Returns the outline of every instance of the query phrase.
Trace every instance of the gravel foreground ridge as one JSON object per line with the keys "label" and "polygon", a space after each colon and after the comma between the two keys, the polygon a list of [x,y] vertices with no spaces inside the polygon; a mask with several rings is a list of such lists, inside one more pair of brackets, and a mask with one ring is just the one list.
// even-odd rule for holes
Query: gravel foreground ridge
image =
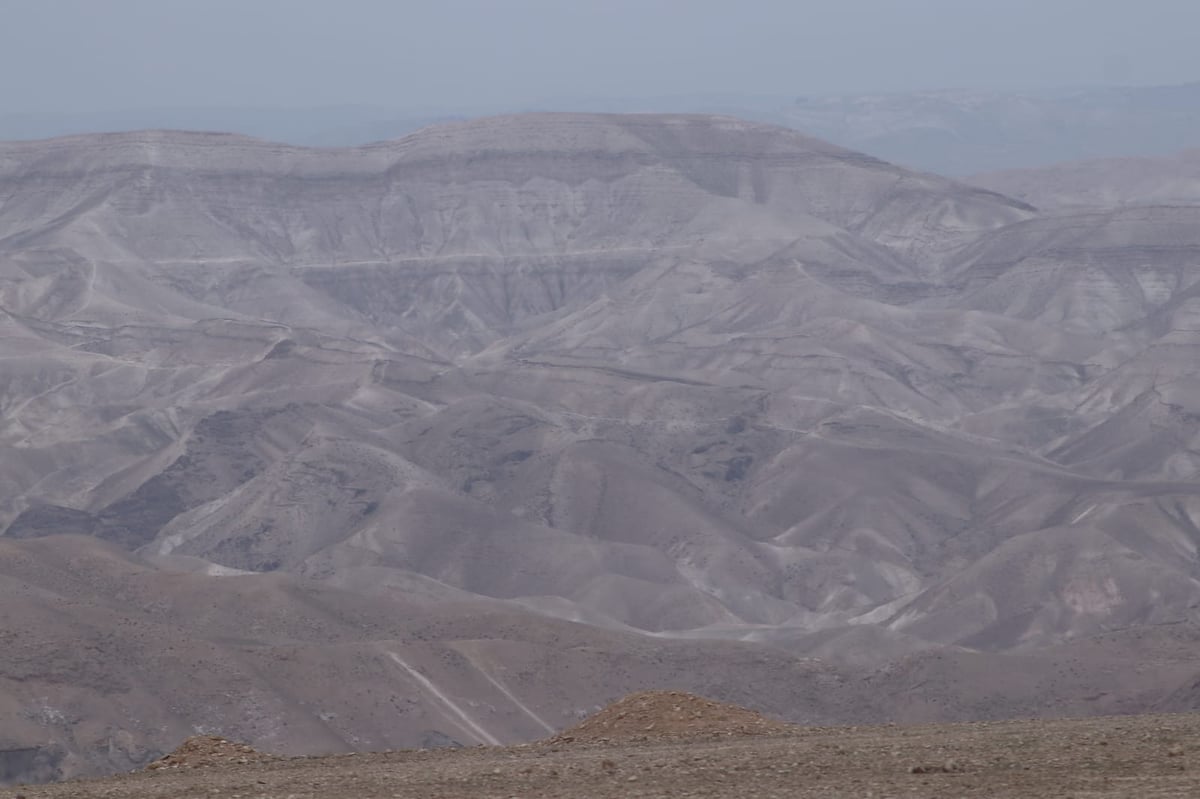
{"label": "gravel foreground ridge", "polygon": [[714,738],[755,735],[781,735],[801,729],[793,725],[771,719],[757,712],[728,703],[719,702],[680,691],[647,691],[632,694],[612,704],[550,740],[555,743],[636,741],[644,742],[658,740]]}
{"label": "gravel foreground ridge", "polygon": [[215,767],[268,762],[281,758],[259,752],[249,745],[230,741],[222,737],[210,735],[200,735],[188,738],[172,752],[151,762],[145,767],[149,771],[165,769]]}
{"label": "gravel foreground ridge", "polygon": [[1151,799],[1200,796],[1200,714],[1152,715],[1061,720],[1030,720],[913,726],[803,727],[774,721],[750,710],[677,691],[636,693],[612,704],[571,729],[543,741],[515,746],[403,751],[286,759],[261,753],[246,745],[213,736],[195,736],[142,771],[106,778],[0,791],[0,799],[154,799],[208,797],[287,799],[358,797],[365,799],[511,799],[656,799],[670,797],[906,798],[1129,797]]}

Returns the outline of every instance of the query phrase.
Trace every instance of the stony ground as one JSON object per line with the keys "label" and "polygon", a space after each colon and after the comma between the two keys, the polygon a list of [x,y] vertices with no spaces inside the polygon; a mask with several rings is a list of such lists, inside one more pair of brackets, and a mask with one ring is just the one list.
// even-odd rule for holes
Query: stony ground
{"label": "stony ground", "polygon": [[719,702],[680,691],[645,691],[632,694],[606,707],[578,724],[551,739],[548,744],[598,743],[607,744],[622,742],[633,744],[679,740],[697,741],[704,739],[790,734],[799,731],[794,725],[769,718],[758,712],[727,703]]}
{"label": "stony ground", "polygon": [[[1077,720],[992,722],[961,725],[799,728],[766,735],[737,734],[736,726],[754,722],[749,716],[735,717],[729,735],[684,710],[698,705],[667,694],[658,704],[700,730],[697,738],[680,737],[678,722],[664,735],[647,729],[637,701],[604,711],[611,736],[603,741],[557,738],[542,743],[506,748],[417,751],[271,760],[222,741],[188,742],[186,757],[169,757],[154,769],[105,779],[0,791],[2,799],[81,797],[156,799],[199,797],[318,799],[332,797],[448,799],[718,797],[873,799],[986,797],[990,799],[1069,797],[1074,799],[1200,797],[1200,715],[1143,716]],[[614,724],[623,711],[628,725]],[[205,755],[208,745],[218,756]]]}

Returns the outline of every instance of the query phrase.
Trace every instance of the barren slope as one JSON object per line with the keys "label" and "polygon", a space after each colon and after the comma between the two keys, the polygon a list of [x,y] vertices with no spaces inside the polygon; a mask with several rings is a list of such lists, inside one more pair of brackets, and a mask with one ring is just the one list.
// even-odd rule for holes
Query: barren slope
{"label": "barren slope", "polygon": [[979,174],[969,178],[969,182],[1028,202],[1040,208],[1113,207],[1128,205],[1195,205],[1200,203],[1200,150],[1188,150],[1173,156],[1130,158],[1105,158],[1083,161],[1075,161],[1032,169],[1013,169]]}
{"label": "barren slope", "polygon": [[[38,570],[74,553],[73,573],[112,574],[104,591],[18,575],[7,615],[37,651],[61,653],[61,668],[36,661],[0,693],[14,722],[12,748],[61,745],[79,769],[131,763],[196,725],[302,752],[308,746],[401,745],[433,732],[463,742],[516,740],[566,725],[570,710],[647,684],[705,688],[728,700],[754,680],[757,705],[797,719],[963,718],[1024,713],[1130,711],[1186,699],[1195,671],[1173,652],[1143,660],[1103,635],[1193,622],[1200,596],[1194,306],[1200,232],[1192,207],[1044,213],[998,194],[918,174],[781,129],[713,116],[527,115],[448,125],[368,148],[311,151],[226,135],[147,132],[0,145],[0,544]],[[236,682],[222,694],[191,668],[153,669],[156,661],[210,663]],[[398,717],[380,696],[415,698],[419,709]],[[97,666],[122,651],[136,677]],[[56,688],[29,681],[43,670],[66,674]],[[96,659],[71,652],[74,640],[98,641]],[[129,641],[122,630],[166,625]]]}

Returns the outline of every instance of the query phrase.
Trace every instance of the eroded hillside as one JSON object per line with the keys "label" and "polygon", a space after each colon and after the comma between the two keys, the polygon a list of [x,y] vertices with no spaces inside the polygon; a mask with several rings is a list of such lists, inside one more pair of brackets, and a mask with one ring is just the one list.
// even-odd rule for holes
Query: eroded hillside
{"label": "eroded hillside", "polygon": [[0,145],[0,521],[7,635],[20,655],[0,660],[0,695],[13,750],[38,745],[63,774],[139,763],[191,732],[219,732],[280,751],[524,740],[568,725],[579,713],[635,688],[681,685],[804,721],[991,718],[1021,713],[1129,711],[1181,702],[1197,671],[1187,652],[1200,595],[1196,353],[1200,210],[1181,206],[1044,212],[999,194],[907,170],[782,129],[718,117],[543,114],[462,122],[361,149],[309,150],[225,135],[144,132]]}

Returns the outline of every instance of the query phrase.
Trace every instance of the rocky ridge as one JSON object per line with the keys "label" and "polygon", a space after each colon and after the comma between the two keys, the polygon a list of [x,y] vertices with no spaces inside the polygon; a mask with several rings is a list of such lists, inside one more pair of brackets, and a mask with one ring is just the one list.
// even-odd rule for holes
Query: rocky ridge
{"label": "rocky ridge", "polygon": [[760,713],[727,703],[719,702],[679,691],[647,691],[632,694],[615,702],[551,739],[550,743],[597,742],[601,743],[672,740],[685,740],[754,735],[783,735],[795,730],[796,726],[767,718]]}

